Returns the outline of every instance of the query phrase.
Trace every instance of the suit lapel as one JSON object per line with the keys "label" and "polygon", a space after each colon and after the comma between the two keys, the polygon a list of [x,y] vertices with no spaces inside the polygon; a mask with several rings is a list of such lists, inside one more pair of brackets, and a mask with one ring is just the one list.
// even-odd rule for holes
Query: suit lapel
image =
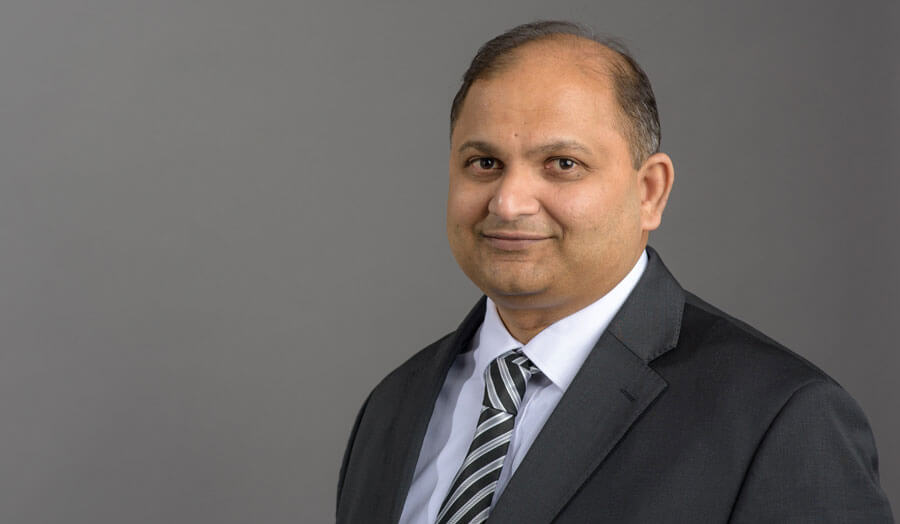
{"label": "suit lapel", "polygon": [[644,274],[629,297],[598,342],[544,426],[491,512],[490,522],[550,523],[579,488],[597,468],[640,416],[667,387],[666,381],[648,366],[649,361],[673,348],[677,342],[684,301],[683,291],[662,263],[655,251],[648,247],[649,261]]}
{"label": "suit lapel", "polygon": [[[374,471],[380,471],[380,481],[374,498],[391,502],[385,521],[395,522],[399,520],[412,480],[423,441],[436,401],[450,368],[458,354],[469,349],[471,339],[483,320],[486,300],[482,297],[453,334],[439,343],[436,351],[427,355],[428,361],[418,366],[418,372],[410,376],[403,395],[388,417],[392,436],[386,440],[390,447],[372,458]],[[398,461],[385,463],[384,457],[399,457]],[[382,520],[375,515],[369,515],[373,522]]]}

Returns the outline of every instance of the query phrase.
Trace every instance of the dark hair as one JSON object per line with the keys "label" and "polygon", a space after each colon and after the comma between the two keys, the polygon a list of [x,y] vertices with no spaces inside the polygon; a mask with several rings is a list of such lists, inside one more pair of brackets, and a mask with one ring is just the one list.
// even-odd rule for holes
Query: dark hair
{"label": "dark hair", "polygon": [[625,118],[623,131],[629,144],[635,169],[641,166],[644,160],[659,150],[661,134],[656,100],[648,77],[623,44],[614,38],[595,35],[592,31],[582,25],[565,21],[537,21],[531,23],[519,25],[490,40],[479,49],[463,76],[461,85],[452,102],[450,117],[451,134],[468,91],[474,81],[497,71],[509,63],[512,51],[526,43],[569,35],[586,39],[602,45],[611,51],[615,58],[604,65],[611,74],[618,103]]}

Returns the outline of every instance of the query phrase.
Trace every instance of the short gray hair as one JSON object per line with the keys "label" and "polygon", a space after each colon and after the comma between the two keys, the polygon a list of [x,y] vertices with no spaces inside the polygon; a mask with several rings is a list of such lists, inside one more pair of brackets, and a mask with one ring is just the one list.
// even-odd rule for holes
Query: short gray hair
{"label": "short gray hair", "polygon": [[598,43],[612,51],[617,59],[611,60],[605,65],[611,73],[617,100],[625,118],[624,133],[629,145],[634,167],[638,169],[649,156],[659,151],[661,133],[656,99],[647,75],[622,43],[615,38],[595,35],[591,30],[582,25],[566,21],[538,21],[517,26],[490,40],[480,47],[463,76],[461,85],[452,102],[450,117],[451,134],[459,115],[461,108],[471,86],[475,81],[497,71],[505,65],[512,51],[526,43],[553,38],[562,35],[571,35]]}

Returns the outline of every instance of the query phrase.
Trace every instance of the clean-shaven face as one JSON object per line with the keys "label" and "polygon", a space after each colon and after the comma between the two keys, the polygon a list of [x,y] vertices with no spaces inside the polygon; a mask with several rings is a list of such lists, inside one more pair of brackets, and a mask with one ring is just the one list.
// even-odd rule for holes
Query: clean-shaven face
{"label": "clean-shaven face", "polygon": [[641,226],[639,182],[627,142],[622,133],[622,117],[609,76],[595,46],[564,41],[534,41],[515,50],[511,65],[471,85],[451,135],[447,229],[450,248],[465,274],[502,308],[559,308],[576,311],[602,296],[629,272],[647,241]]}

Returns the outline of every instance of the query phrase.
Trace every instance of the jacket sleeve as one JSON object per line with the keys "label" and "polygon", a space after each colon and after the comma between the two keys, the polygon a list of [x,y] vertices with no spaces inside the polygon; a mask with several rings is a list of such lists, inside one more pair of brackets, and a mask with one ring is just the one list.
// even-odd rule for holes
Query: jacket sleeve
{"label": "jacket sleeve", "polygon": [[773,420],[757,448],[735,504],[730,521],[736,523],[790,522],[795,523],[893,523],[889,502],[879,484],[877,457],[873,436],[862,410],[850,396],[836,383],[824,380],[807,384],[795,391]]}
{"label": "jacket sleeve", "polygon": [[338,478],[336,502],[336,519],[340,508],[341,496],[348,465],[359,426],[369,400],[371,394],[365,400],[358,413],[352,428],[344,454]]}

